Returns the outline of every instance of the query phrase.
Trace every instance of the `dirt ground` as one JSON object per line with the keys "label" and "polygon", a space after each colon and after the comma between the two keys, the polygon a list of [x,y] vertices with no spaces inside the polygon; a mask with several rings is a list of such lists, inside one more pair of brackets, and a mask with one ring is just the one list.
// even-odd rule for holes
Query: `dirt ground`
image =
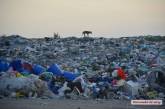
{"label": "dirt ground", "polygon": [[131,105],[130,101],[112,100],[72,100],[66,99],[68,100],[59,99],[61,100],[53,99],[0,99],[0,109],[165,109],[165,105],[159,106],[137,106]]}

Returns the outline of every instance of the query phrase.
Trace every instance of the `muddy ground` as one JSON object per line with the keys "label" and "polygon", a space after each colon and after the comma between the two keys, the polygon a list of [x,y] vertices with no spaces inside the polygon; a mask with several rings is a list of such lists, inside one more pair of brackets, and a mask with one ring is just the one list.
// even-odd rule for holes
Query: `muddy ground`
{"label": "muddy ground", "polygon": [[130,101],[114,100],[67,100],[69,99],[65,100],[61,99],[60,100],[54,99],[0,99],[0,109],[165,109],[165,105],[159,106],[137,106],[131,105]]}

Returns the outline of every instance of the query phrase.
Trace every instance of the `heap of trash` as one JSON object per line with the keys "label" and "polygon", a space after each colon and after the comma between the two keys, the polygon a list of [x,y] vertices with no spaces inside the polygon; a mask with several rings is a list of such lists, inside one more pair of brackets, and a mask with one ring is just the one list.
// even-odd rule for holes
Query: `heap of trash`
{"label": "heap of trash", "polygon": [[62,38],[48,38],[50,37],[43,38],[29,39],[16,35],[10,36],[0,36],[0,98],[10,97],[13,98],[50,98],[87,99],[124,99],[128,100],[133,99],[160,99],[165,100],[165,36],[145,36],[133,37],[111,38],[96,38],[88,37],[78,38],[74,37]]}

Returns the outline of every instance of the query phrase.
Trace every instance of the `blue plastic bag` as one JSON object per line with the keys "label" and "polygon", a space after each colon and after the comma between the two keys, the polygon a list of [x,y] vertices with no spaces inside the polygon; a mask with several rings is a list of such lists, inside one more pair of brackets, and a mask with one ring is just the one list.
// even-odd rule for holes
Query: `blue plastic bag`
{"label": "blue plastic bag", "polygon": [[48,87],[54,94],[58,94],[59,93],[58,90],[63,86],[56,85],[56,83],[55,85],[53,81],[49,81],[48,83]]}
{"label": "blue plastic bag", "polygon": [[79,76],[77,75],[67,71],[64,71],[63,73],[63,77],[67,79],[68,80],[72,81],[77,77]]}
{"label": "blue plastic bag", "polygon": [[6,72],[9,68],[9,63],[6,61],[0,60],[0,72],[3,72],[1,71]]}
{"label": "blue plastic bag", "polygon": [[62,72],[60,68],[57,64],[54,64],[50,66],[47,71],[50,72],[54,73],[52,74],[58,76],[62,76]]}
{"label": "blue plastic bag", "polygon": [[14,60],[10,63],[10,67],[14,68],[12,69],[19,72],[21,72],[23,71],[23,68],[21,60]]}
{"label": "blue plastic bag", "polygon": [[33,67],[33,73],[37,75],[38,75],[44,72],[45,70],[45,68],[40,65],[35,64]]}

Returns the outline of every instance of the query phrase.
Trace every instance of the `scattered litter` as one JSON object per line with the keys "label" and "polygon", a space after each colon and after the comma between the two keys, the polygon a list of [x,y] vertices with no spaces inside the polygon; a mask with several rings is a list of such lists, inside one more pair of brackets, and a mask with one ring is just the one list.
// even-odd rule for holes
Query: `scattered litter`
{"label": "scattered litter", "polygon": [[130,37],[120,38],[78,38],[74,37],[62,38],[55,38],[35,39],[27,39],[17,35],[5,37],[0,37],[0,98],[8,97],[15,98],[33,97],[34,98],[39,97],[44,99],[47,98],[59,98],[80,99],[84,98],[93,99],[125,99],[129,100],[134,98],[139,99],[165,99],[165,63],[165,42],[161,36],[159,41],[155,40],[153,36]]}

